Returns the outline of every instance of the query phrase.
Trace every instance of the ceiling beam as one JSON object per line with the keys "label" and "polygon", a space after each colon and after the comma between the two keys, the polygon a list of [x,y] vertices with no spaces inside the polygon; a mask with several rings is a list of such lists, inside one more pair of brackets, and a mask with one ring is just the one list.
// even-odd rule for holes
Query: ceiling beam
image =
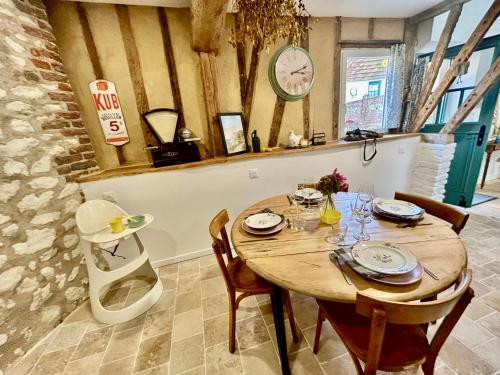
{"label": "ceiling beam", "polygon": [[228,6],[228,0],[193,0],[191,5],[192,23],[191,21],[192,31],[192,49],[198,52],[210,52],[217,53],[218,51],[221,34],[224,27],[226,11]]}
{"label": "ceiling beam", "polygon": [[457,5],[463,4],[471,0],[445,0],[428,9],[421,12],[409,18],[409,25],[417,24],[421,23],[441,14],[448,11]]}

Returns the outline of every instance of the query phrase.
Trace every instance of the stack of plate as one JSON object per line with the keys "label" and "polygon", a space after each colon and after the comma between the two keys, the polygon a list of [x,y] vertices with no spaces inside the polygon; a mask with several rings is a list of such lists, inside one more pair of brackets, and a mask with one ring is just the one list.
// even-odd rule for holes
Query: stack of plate
{"label": "stack of plate", "polygon": [[242,223],[242,229],[251,234],[258,235],[269,235],[277,233],[283,229],[286,225],[286,221],[285,221],[283,216],[270,212],[261,212],[256,214],[248,216]]}
{"label": "stack of plate", "polygon": [[303,188],[305,189],[297,190],[292,197],[298,201],[302,201],[305,204],[309,204],[313,205],[318,204],[323,201],[323,194],[319,191],[313,188]]}
{"label": "stack of plate", "polygon": [[347,263],[357,272],[363,276],[386,284],[395,285],[405,285],[412,284],[421,280],[424,271],[422,266],[414,255],[407,250],[402,248],[397,245],[381,241],[366,241],[358,244],[353,247],[351,253],[352,259],[349,259]]}
{"label": "stack of plate", "polygon": [[418,220],[422,218],[425,212],[422,208],[412,203],[400,200],[376,198],[373,202],[373,211],[378,214],[392,219],[399,220],[403,220],[407,221]]}

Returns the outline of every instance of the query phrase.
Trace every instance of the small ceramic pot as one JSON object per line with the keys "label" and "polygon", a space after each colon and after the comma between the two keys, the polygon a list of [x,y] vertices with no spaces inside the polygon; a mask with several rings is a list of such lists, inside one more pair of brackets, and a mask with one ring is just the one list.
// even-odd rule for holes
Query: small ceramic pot
{"label": "small ceramic pot", "polygon": [[124,229],[123,223],[122,221],[122,217],[116,217],[109,220],[109,225],[110,223],[112,233],[119,233],[123,231]]}
{"label": "small ceramic pot", "polygon": [[145,221],[145,216],[143,215],[137,215],[130,217],[127,219],[127,223],[129,228],[137,228],[143,225]]}

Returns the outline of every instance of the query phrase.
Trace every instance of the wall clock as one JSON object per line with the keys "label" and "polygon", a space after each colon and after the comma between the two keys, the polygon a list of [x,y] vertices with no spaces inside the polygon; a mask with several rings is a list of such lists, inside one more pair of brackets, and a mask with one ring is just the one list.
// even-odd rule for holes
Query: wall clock
{"label": "wall clock", "polygon": [[304,98],[310,91],[314,81],[314,67],[312,59],[309,53],[302,48],[288,45],[278,50],[271,59],[268,71],[269,79],[272,87],[276,94],[287,101],[295,101]]}

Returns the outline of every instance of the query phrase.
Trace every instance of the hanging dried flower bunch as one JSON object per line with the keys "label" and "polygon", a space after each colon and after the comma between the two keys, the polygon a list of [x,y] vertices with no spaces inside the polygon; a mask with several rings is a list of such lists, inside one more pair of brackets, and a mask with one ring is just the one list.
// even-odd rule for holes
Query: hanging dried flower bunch
{"label": "hanging dried flower bunch", "polygon": [[307,31],[307,21],[303,18],[309,16],[302,0],[234,0],[233,9],[237,16],[236,24],[231,37],[230,42],[234,47],[238,43],[244,43],[248,41],[261,50],[275,43],[279,38],[290,39],[293,45],[299,45],[302,35]]}

